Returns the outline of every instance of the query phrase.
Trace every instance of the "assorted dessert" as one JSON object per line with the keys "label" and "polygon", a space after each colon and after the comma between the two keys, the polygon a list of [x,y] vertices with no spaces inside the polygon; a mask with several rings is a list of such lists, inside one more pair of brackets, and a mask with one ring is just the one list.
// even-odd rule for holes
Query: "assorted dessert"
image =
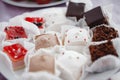
{"label": "assorted dessert", "polygon": [[108,55],[113,55],[118,57],[118,53],[117,53],[115,48],[114,47],[112,42],[110,41],[108,41],[108,42],[97,45],[90,45],[89,47],[92,61],[94,61],[101,57]]}
{"label": "assorted dessert", "polygon": [[40,29],[43,29],[43,25],[45,21],[43,18],[37,17],[26,17],[25,20],[34,24]]}
{"label": "assorted dessert", "polygon": [[43,71],[47,71],[54,74],[55,72],[55,60],[53,56],[49,54],[35,54],[37,55],[33,55],[30,59],[29,66],[29,72],[34,72]]}
{"label": "assorted dessert", "polygon": [[116,31],[113,27],[106,26],[108,25],[101,25],[99,26],[94,29],[93,30],[93,36],[92,41],[100,41],[113,39],[119,37],[118,33],[117,29]]}
{"label": "assorted dessert", "polygon": [[66,30],[64,40],[64,45],[85,45],[90,41],[90,37],[89,33],[86,29],[82,28],[78,28],[76,27],[71,29],[70,28],[67,32]]}
{"label": "assorted dessert", "polygon": [[87,24],[90,28],[92,28],[99,25],[104,24],[109,24],[107,18],[107,14],[106,16],[104,12],[103,14],[102,8],[100,6],[98,7],[97,7],[89,11],[85,12],[84,17],[85,15],[85,20]]}
{"label": "assorted dessert", "polygon": [[60,45],[60,44],[56,35],[50,34],[44,34],[36,36],[35,41],[35,49],[37,50],[41,48],[47,48],[57,46],[55,45]]}
{"label": "assorted dessert", "polygon": [[[109,55],[119,58],[119,52],[116,47],[117,46],[114,41],[115,40],[119,38],[119,31],[114,27],[116,26],[111,26],[109,23],[109,17],[104,13],[103,8],[99,6],[90,10],[85,11],[86,7],[86,4],[82,2],[78,3],[71,1],[70,0],[67,9],[62,16],[65,16],[64,17],[56,17],[56,15],[54,15],[55,18],[66,19],[70,20],[72,23],[67,22],[61,25],[61,22],[55,25],[51,25],[46,27],[47,21],[47,19],[43,18],[47,15],[43,15],[42,17],[29,17],[29,15],[25,16],[22,18],[20,23],[24,24],[26,21],[26,25],[20,26],[19,24],[15,26],[4,26],[5,28],[3,32],[3,33],[7,34],[5,35],[6,39],[2,42],[2,44],[7,43],[11,41],[14,41],[25,38],[27,42],[31,43],[35,46],[31,49],[30,50],[26,49],[26,45],[27,46],[31,47],[31,45],[26,43],[25,46],[18,42],[13,44],[2,45],[3,47],[1,51],[7,55],[12,63],[13,68],[13,72],[23,69],[25,69],[25,73],[27,74],[32,73],[33,75],[37,73],[46,72],[61,79],[62,80],[88,80],[82,78],[86,76],[83,76],[86,71],[87,73],[86,65],[89,67],[94,63],[99,60],[103,60],[100,58],[105,57]],[[29,33],[29,28],[27,28],[27,32],[24,28],[27,24],[28,23],[33,24],[33,26],[38,26],[36,27],[39,31],[43,28],[44,32],[37,35],[32,35],[32,39],[30,35],[29,37],[28,31]],[[59,27],[60,28],[56,28],[53,30],[47,29],[50,27],[52,28],[60,26]],[[45,2],[48,0],[35,0],[37,1],[41,1]],[[79,53],[76,49],[82,49]],[[72,48],[67,50],[66,46]],[[74,18],[76,20],[74,20],[70,18]],[[33,30],[35,30],[35,27],[33,27]],[[39,79],[33,79],[36,80],[41,80]],[[59,15],[59,12],[57,13],[58,15],[57,16]],[[48,18],[50,17],[52,16],[48,16]],[[91,71],[93,70],[89,70],[87,71]],[[84,22],[81,21],[84,20]]]}
{"label": "assorted dessert", "polygon": [[[61,56],[58,57],[58,62],[62,65],[65,72],[67,73],[67,71],[71,72],[68,74],[64,74],[64,72],[62,72],[60,76],[62,76],[62,79],[65,80],[69,80],[69,78],[66,79],[66,77],[70,76],[72,78],[76,80],[79,80],[80,76],[81,78],[82,72],[82,67],[87,63],[87,59],[86,56],[83,55],[77,52],[73,51],[64,51]],[[63,74],[65,75],[62,75]]]}
{"label": "assorted dessert", "polygon": [[66,15],[68,17],[76,17],[78,21],[81,17],[82,19],[84,14],[85,8],[85,3],[75,3],[70,1],[68,7]]}
{"label": "assorted dessert", "polygon": [[21,44],[17,43],[16,44],[8,45],[3,47],[3,51],[8,55],[12,62],[13,68],[15,70],[21,69],[21,68],[25,67],[24,62],[24,56],[26,55],[27,51]]}
{"label": "assorted dessert", "polygon": [[26,32],[25,31],[23,27],[19,26],[8,26],[10,27],[6,27],[4,30],[4,31],[6,34],[6,40],[9,40],[21,38],[27,38]]}

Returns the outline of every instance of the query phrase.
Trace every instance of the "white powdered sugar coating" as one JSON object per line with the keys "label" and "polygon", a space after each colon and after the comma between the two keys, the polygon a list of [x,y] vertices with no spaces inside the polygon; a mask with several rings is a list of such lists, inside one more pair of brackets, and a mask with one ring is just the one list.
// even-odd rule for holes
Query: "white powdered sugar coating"
{"label": "white powdered sugar coating", "polygon": [[[85,56],[74,51],[66,51],[61,54],[63,55],[60,55],[57,61],[65,68],[65,70],[69,71],[71,75],[68,76],[73,76],[74,79],[77,80],[80,78],[82,70],[82,67],[86,64],[87,60],[87,58]],[[64,75],[63,77],[65,77]]]}
{"label": "white powdered sugar coating", "polygon": [[67,31],[66,30],[64,44],[67,45],[74,45],[72,46],[77,45],[82,45],[80,44],[84,45],[91,40],[90,39],[89,36],[90,38],[88,31],[85,29],[79,28],[75,27],[77,28],[73,28]]}

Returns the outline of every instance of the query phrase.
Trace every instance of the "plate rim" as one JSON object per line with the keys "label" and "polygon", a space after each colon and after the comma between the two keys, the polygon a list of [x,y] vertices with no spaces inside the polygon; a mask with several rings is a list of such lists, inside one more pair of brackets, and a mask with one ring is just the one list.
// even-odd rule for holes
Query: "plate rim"
{"label": "plate rim", "polygon": [[[4,2],[11,5],[19,7],[30,8],[40,8],[53,6],[62,4],[67,2],[68,1],[70,0],[65,0],[54,2],[53,3],[38,5],[40,4],[32,4],[34,5],[28,4],[26,5],[21,3],[10,0],[1,0]],[[24,3],[24,2],[23,1],[23,3]]]}

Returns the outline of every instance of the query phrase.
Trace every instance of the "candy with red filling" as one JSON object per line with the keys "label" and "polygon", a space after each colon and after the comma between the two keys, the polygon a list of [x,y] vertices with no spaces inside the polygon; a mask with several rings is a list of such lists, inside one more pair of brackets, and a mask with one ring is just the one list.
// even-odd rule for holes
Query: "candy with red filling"
{"label": "candy with red filling", "polygon": [[113,55],[118,57],[118,55],[115,48],[114,47],[112,42],[110,41],[108,41],[108,42],[97,45],[90,45],[89,48],[91,56],[91,58],[93,62],[98,59],[104,56],[109,55]]}
{"label": "candy with red filling", "polygon": [[100,41],[112,39],[119,37],[118,32],[118,31],[111,27],[107,27],[104,25],[100,25],[102,26],[97,27],[94,29],[93,30],[93,36],[92,41]]}
{"label": "candy with red filling", "polygon": [[37,50],[41,48],[43,48],[54,47],[55,45],[59,45],[59,43],[58,39],[56,35],[48,34],[41,34],[43,35],[38,35],[35,40],[35,49]]}
{"label": "candy with red filling", "polygon": [[16,70],[20,69],[24,67],[24,56],[26,55],[27,51],[21,44],[17,43],[15,44],[14,44],[6,46],[3,47],[3,51],[8,55],[12,62],[13,68],[15,70]]}
{"label": "candy with red filling", "polygon": [[38,17],[26,17],[25,20],[34,24],[40,29],[43,29],[43,23],[46,21],[42,18]]}
{"label": "candy with red filling", "polygon": [[84,8],[85,10],[85,4],[83,3],[79,3],[71,2],[70,0],[68,7],[66,15],[68,17],[76,17],[78,21],[80,18],[83,18]]}
{"label": "candy with red filling", "polygon": [[98,7],[97,7],[85,13],[84,12],[85,18],[85,20],[88,26],[90,26],[90,28],[94,28],[92,27],[103,24],[108,24],[108,23],[107,19],[102,10],[100,6]]}
{"label": "candy with red filling", "polygon": [[27,37],[26,33],[23,27],[19,26],[8,26],[10,27],[6,27],[4,30],[4,31],[6,34],[6,39],[9,40],[21,38],[27,38]]}
{"label": "candy with red filling", "polygon": [[55,61],[53,56],[48,54],[39,54],[32,56],[30,59],[29,71],[32,72],[45,71],[49,72],[54,74],[55,72]]}

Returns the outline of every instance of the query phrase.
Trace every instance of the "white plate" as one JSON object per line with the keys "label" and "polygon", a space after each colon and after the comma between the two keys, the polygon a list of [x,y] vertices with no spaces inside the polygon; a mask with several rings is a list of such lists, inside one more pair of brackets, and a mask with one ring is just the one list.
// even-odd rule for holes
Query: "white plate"
{"label": "white plate", "polygon": [[[53,14],[60,15],[64,15],[65,16],[66,11],[67,7],[54,7],[52,8],[41,9],[36,11],[35,11],[22,14],[15,17],[9,20],[10,21],[16,21],[13,23],[18,24],[19,24],[19,19],[20,21],[22,17],[23,18],[26,16],[44,16],[42,17],[53,15],[50,17],[52,17],[51,21],[52,19],[55,20],[53,19],[57,20],[55,19],[59,20],[59,19],[55,17],[56,18],[52,18],[56,15]],[[15,71],[15,73],[12,73],[14,72],[9,69],[12,68],[8,66],[10,65],[6,65],[6,62],[10,60],[5,60],[8,59],[5,55],[3,56],[0,51],[0,72],[9,80],[19,80],[17,79],[18,75],[21,76],[21,74],[23,71],[23,69],[19,71]],[[4,22],[0,22],[0,26],[2,26],[6,24]],[[9,0],[4,0],[4,2],[7,1],[12,2]],[[63,0],[63,2],[67,1],[68,0]],[[61,18],[62,17],[59,17],[61,21],[62,21]],[[59,1],[57,2],[62,2],[60,1]],[[54,4],[52,3],[51,3],[49,4]],[[1,44],[0,47],[1,49]],[[91,5],[90,3],[89,5]],[[16,76],[15,74],[16,72]],[[24,4],[25,6],[25,3]]]}
{"label": "white plate", "polygon": [[62,4],[68,1],[69,0],[64,0],[60,1],[52,2],[48,4],[38,4],[34,2],[30,2],[26,1],[17,2],[10,0],[1,0],[4,2],[8,4],[20,7],[32,8],[36,8],[45,7],[53,6],[57,5]]}

